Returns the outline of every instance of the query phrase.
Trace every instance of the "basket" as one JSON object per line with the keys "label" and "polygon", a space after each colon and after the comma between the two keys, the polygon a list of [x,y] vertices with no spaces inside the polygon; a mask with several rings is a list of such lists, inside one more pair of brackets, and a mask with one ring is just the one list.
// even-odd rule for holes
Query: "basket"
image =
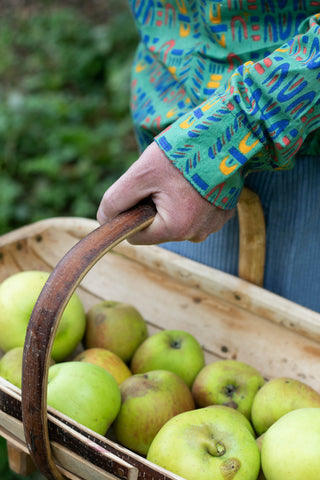
{"label": "basket", "polygon": [[140,205],[102,226],[92,220],[81,218],[53,218],[29,225],[0,237],[0,281],[18,271],[36,269],[52,272],[40,295],[29,322],[24,351],[22,390],[18,389],[0,377],[0,435],[7,439],[10,468],[17,473],[27,476],[35,467],[49,480],[78,479],[177,480],[182,478],[159,467],[120,445],[115,440],[97,434],[46,405],[46,385],[51,347],[56,329],[65,306],[72,293],[76,290],[87,310],[94,304],[104,299],[124,301],[135,305],[147,321],[150,334],[168,328],[185,329],[195,336],[203,347],[207,363],[222,358],[234,358],[254,365],[266,378],[284,375],[302,380],[320,391],[320,315],[267,291],[262,286],[265,240],[261,206],[253,192],[245,190],[238,208],[240,231],[240,250],[239,277],[232,276],[190,260],[156,246],[132,246],[125,240],[129,235],[151,223],[156,212],[151,205]]}

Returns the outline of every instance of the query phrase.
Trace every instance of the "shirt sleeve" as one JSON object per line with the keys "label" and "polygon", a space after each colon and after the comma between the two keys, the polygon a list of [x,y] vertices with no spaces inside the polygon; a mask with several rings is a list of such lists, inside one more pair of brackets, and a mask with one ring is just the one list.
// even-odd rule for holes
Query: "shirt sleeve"
{"label": "shirt sleeve", "polygon": [[297,36],[265,58],[257,62],[247,62],[235,70],[227,86],[216,91],[214,95],[176,121],[154,139],[166,155],[201,195],[213,204],[224,209],[231,209],[235,207],[242,189],[246,175],[252,171],[285,169],[292,168],[295,156],[303,144],[308,135],[320,127],[320,14],[308,18],[301,26]]}

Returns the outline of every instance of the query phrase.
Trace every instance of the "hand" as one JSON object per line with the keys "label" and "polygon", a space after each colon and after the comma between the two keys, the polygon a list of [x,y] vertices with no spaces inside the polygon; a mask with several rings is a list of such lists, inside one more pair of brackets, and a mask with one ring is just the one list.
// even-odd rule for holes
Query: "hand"
{"label": "hand", "polygon": [[139,158],[104,194],[97,213],[97,218],[100,224],[112,219],[120,213],[134,206],[140,201],[147,198],[152,198],[157,210],[156,215],[151,225],[129,237],[128,241],[133,244],[157,244],[169,241],[178,241],[187,240],[195,242],[200,242],[206,239],[208,235],[219,230],[230,219],[235,211],[223,210],[213,205],[201,196],[194,188],[172,164],[154,141],[142,154]]}

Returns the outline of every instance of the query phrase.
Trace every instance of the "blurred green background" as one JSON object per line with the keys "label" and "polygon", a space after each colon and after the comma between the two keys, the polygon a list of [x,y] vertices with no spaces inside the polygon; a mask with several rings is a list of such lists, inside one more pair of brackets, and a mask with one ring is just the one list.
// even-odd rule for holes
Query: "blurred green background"
{"label": "blurred green background", "polygon": [[[95,218],[98,205],[106,188],[118,178],[138,156],[129,110],[130,73],[133,55],[137,41],[137,34],[125,0],[1,0],[0,5],[0,235],[24,225],[46,218],[58,216],[77,216]],[[5,441],[0,436],[0,480],[24,479],[9,470]],[[37,480],[43,478],[36,472],[28,479]]]}
{"label": "blurred green background", "polygon": [[0,234],[44,218],[69,215],[95,218],[97,207],[105,190],[138,156],[129,110],[130,69],[137,40],[137,34],[125,0],[74,1],[42,0],[2,0],[0,9]]}

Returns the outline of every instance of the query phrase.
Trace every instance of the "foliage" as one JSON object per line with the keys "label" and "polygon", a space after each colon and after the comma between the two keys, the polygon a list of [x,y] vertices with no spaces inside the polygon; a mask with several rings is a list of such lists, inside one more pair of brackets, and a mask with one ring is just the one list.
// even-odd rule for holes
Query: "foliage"
{"label": "foliage", "polygon": [[9,469],[8,461],[7,452],[6,440],[2,437],[0,437],[0,476],[1,480],[47,480],[40,473],[36,471],[29,477],[24,477],[16,474]]}
{"label": "foliage", "polygon": [[114,16],[111,22],[93,23],[77,9],[59,8],[27,16],[21,15],[2,17],[0,23],[0,234],[43,218],[65,215],[88,217],[95,217],[97,207],[105,189],[135,160],[137,153],[129,110],[130,69],[137,37],[130,15],[125,9]]}

